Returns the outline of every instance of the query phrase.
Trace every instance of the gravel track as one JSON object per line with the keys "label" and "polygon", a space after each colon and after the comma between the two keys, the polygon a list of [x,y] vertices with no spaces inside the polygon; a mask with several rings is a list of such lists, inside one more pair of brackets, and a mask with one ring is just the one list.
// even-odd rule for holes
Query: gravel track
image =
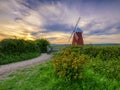
{"label": "gravel track", "polygon": [[43,61],[50,59],[52,56],[53,55],[44,54],[40,54],[42,55],[36,58],[24,61],[14,63],[3,65],[0,66],[0,77],[1,77],[9,73],[17,70],[23,68],[34,65]]}

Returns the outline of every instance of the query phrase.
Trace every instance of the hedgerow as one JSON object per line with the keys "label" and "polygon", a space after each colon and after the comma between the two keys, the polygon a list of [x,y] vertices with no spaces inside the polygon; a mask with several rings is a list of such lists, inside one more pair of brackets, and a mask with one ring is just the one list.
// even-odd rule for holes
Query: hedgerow
{"label": "hedgerow", "polygon": [[36,45],[34,41],[26,41],[22,39],[5,39],[1,41],[2,52],[10,54],[15,53],[19,53],[32,52],[38,52],[39,50],[38,51],[38,46]]}
{"label": "hedgerow", "polygon": [[115,57],[115,58],[119,58],[120,54],[119,50],[120,52],[120,46],[86,46],[82,47],[78,46],[74,47],[75,46],[71,47],[70,47],[72,52],[76,52],[76,53],[88,55],[92,58],[94,58],[98,57],[102,60],[108,60]]}
{"label": "hedgerow", "polygon": [[[49,43],[47,40],[43,39],[35,40],[35,41],[20,39],[5,39],[1,41],[0,42],[0,64],[5,64],[9,63],[23,60],[28,59],[33,57],[33,58],[41,54],[41,52],[47,52],[47,46]],[[44,49],[41,49],[42,48]]]}
{"label": "hedgerow", "polygon": [[47,51],[47,46],[51,45],[50,44],[49,41],[48,41],[44,39],[38,39],[35,41],[39,48],[39,51],[41,51],[41,53],[46,53]]}
{"label": "hedgerow", "polygon": [[[120,67],[118,65],[116,66],[113,65],[114,63],[119,64],[120,56],[120,46],[106,46],[108,47],[104,46],[85,46],[81,47],[75,46],[70,46],[72,47],[68,47],[58,53],[54,56],[53,65],[54,63],[55,72],[58,77],[62,77],[69,81],[74,80],[82,80],[80,79],[84,78],[83,71],[84,71],[84,67],[88,66],[91,60],[92,64],[90,64],[90,66],[91,70],[93,66],[93,71],[97,73],[104,73],[102,72],[103,70],[105,75],[106,74],[106,77],[111,77],[115,75],[116,75],[117,80],[118,79],[120,79],[119,75],[120,75],[118,72],[119,72],[118,67],[120,70]],[[114,70],[112,67],[110,67],[111,65],[114,66]],[[100,63],[96,63],[97,61],[102,62]],[[96,62],[94,61],[95,59],[96,61]],[[107,71],[109,73],[106,73]],[[116,72],[115,70],[116,67]],[[116,61],[113,61],[114,60]],[[112,74],[113,73],[115,74]]]}

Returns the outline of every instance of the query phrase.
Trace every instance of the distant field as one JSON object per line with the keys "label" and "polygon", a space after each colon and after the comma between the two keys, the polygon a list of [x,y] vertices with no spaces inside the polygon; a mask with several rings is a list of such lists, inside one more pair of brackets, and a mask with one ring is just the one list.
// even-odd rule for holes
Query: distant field
{"label": "distant field", "polygon": [[[103,47],[95,46],[87,46],[83,47],[68,47],[55,54],[52,60],[37,65],[30,68],[25,68],[27,69],[20,70],[9,75],[5,78],[0,80],[0,90],[32,90],[30,89],[35,90],[120,90],[120,50],[120,46],[101,46]],[[58,69],[54,67],[55,61],[58,60],[58,64],[59,62],[62,63],[58,65],[60,65],[61,68],[61,65],[65,64],[66,60],[70,63],[72,63],[76,60],[80,61],[80,57],[83,61],[85,57],[81,57],[81,55],[87,57],[88,57],[87,63],[84,66],[84,67],[80,73],[83,75],[82,79],[81,79],[77,81],[66,81],[64,75],[62,76],[64,77],[59,77],[56,73],[56,69]],[[63,67],[63,69],[58,67],[60,71],[66,68],[66,66]],[[67,67],[72,70],[72,68],[71,66]],[[76,56],[74,58],[74,55],[78,55]],[[75,73],[71,71],[70,73]],[[79,65],[77,62],[76,65]],[[64,63],[63,61],[64,59]]]}
{"label": "distant field", "polygon": [[[63,49],[68,46],[72,46],[69,44],[53,44],[51,45],[54,51],[58,51]],[[119,43],[115,44],[117,43],[106,43],[102,44],[86,44],[83,46],[120,46],[120,44]]]}

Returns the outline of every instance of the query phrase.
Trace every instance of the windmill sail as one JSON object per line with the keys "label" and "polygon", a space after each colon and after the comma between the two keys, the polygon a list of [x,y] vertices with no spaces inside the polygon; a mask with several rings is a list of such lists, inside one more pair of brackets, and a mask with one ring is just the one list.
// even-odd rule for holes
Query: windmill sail
{"label": "windmill sail", "polygon": [[[69,42],[71,38],[75,31],[78,24],[80,20],[80,17],[79,17],[77,22],[73,30],[73,32],[72,32],[70,37],[69,40]],[[77,35],[76,33],[76,40],[78,36]]]}

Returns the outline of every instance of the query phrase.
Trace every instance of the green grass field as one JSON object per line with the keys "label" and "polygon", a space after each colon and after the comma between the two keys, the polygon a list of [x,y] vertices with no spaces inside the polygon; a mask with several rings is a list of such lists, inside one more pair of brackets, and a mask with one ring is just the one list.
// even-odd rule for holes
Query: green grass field
{"label": "green grass field", "polygon": [[4,54],[4,56],[0,57],[0,65],[11,63],[16,62],[18,62],[30,59],[40,56],[40,53],[36,52],[31,53],[33,52],[27,52],[29,53],[23,53],[19,54],[21,53],[17,54]]}
{"label": "green grass field", "polygon": [[[55,76],[54,68],[52,62],[52,61],[45,62],[41,64],[39,64],[35,66],[21,70],[19,70],[11,74],[10,74],[3,79],[0,80],[0,90],[120,90],[120,81],[116,79],[105,76],[107,75],[107,72],[99,73],[94,72],[91,65],[95,64],[93,63],[98,63],[99,61],[100,60],[96,61],[93,60],[84,70],[84,75],[85,75],[84,79],[79,82],[70,82],[66,81],[62,78],[59,78]],[[106,69],[108,64],[107,64],[105,68],[103,69],[100,70],[102,70]],[[102,68],[102,66],[100,67]]]}
{"label": "green grass field", "polygon": [[[86,63],[82,71],[83,77],[81,80],[77,81],[65,81],[65,79],[64,78],[60,78],[57,76],[56,75],[54,65],[53,63],[55,58],[56,60],[59,55],[59,59],[61,55],[62,54],[58,53],[53,58],[53,59],[31,67],[20,70],[17,71],[8,75],[3,78],[0,79],[0,90],[120,90],[120,57],[116,55],[112,54],[110,54],[114,56],[112,59],[110,55],[108,58],[108,56],[110,52],[106,53],[104,53],[104,58],[99,58],[102,56],[101,53],[95,57],[90,57],[89,61]],[[71,52],[75,52],[78,53],[79,47],[72,47],[69,49],[73,51]],[[114,50],[114,52],[119,50],[119,47],[115,47],[112,51]],[[92,49],[90,48],[86,48],[85,46],[85,50],[84,53],[88,53],[87,49]],[[92,52],[88,54],[91,55],[92,53]],[[94,55],[96,55],[95,52]],[[108,59],[108,60],[106,59],[107,57]],[[95,50],[97,50],[96,48]],[[102,50],[101,48],[100,50]],[[65,51],[67,51],[66,49]],[[67,56],[66,57],[67,59]],[[105,59],[107,60],[104,60]]]}

